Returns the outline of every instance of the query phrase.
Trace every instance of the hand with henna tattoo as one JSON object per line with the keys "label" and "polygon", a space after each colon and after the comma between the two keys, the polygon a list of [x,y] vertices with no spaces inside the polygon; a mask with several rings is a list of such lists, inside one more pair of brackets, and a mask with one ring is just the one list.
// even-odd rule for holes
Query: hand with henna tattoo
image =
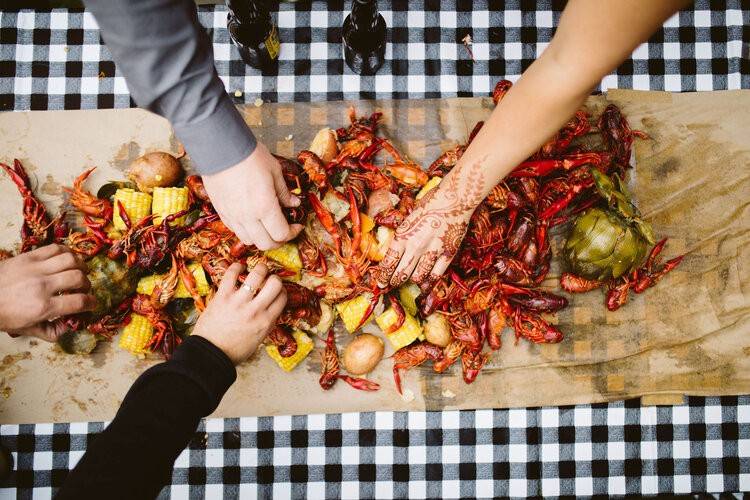
{"label": "hand with henna tattoo", "polygon": [[377,275],[379,287],[399,287],[410,278],[424,290],[428,290],[438,277],[443,274],[458,251],[475,208],[483,200],[483,187],[482,165],[479,161],[472,164],[459,164],[445,177],[444,181],[420,200],[415,208],[397,229],[394,239],[379,267]]}

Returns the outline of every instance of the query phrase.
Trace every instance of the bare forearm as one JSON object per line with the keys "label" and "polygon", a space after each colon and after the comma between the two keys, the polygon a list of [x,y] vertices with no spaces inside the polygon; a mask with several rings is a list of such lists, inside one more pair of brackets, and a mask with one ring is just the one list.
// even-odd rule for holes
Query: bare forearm
{"label": "bare forearm", "polygon": [[[483,194],[485,195],[516,166],[530,156],[564,124],[582,104],[594,86],[629,55],[636,46],[646,39],[672,14],[688,2],[681,0],[651,2],[646,0],[613,1],[573,0],[568,3],[553,41],[540,58],[531,65],[500,103],[464,155],[459,165],[481,165]],[[463,178],[456,180],[462,189],[469,190],[469,184],[475,185],[476,179],[469,179],[466,173],[473,168],[459,168],[456,173]]]}

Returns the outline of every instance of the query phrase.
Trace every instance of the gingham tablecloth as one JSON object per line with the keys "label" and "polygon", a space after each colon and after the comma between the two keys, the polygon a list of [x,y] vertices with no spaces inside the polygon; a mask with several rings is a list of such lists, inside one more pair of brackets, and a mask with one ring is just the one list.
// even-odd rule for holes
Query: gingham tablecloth
{"label": "gingham tablecloth", "polygon": [[[218,498],[222,496],[335,498],[544,496],[561,495],[605,495],[750,491],[750,396],[718,398],[688,398],[686,406],[644,408],[633,402],[555,408],[402,413],[389,412],[206,420],[176,463],[172,483],[161,496]],[[378,2],[391,32],[386,62],[375,77],[354,76],[341,61],[339,41],[345,6],[344,2],[281,4],[277,18],[282,45],[278,70],[262,74],[245,66],[228,38],[225,7],[201,7],[198,16],[213,38],[217,69],[229,93],[243,92],[238,101],[299,101],[374,98],[413,98],[487,95],[497,78],[517,79],[549,42],[562,7],[560,3],[463,1]],[[0,12],[0,110],[84,109],[131,106],[126,84],[101,42],[96,22],[89,14],[73,10]],[[610,87],[678,91],[750,88],[750,4],[738,0],[711,4],[706,0],[666,21],[665,26],[600,85],[603,90]],[[84,452],[88,440],[103,428],[103,423],[0,425],[0,441],[12,451],[18,467],[0,496],[50,497]],[[473,60],[461,40],[471,33]]]}

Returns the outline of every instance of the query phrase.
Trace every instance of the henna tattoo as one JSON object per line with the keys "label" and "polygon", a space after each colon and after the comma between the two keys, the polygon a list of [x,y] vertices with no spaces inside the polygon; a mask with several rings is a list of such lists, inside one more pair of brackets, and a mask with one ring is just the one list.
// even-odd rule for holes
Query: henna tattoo
{"label": "henna tattoo", "polygon": [[[484,180],[482,174],[482,160],[469,164],[461,164],[456,166],[438,187],[433,189],[424,196],[429,199],[419,205],[419,209],[414,211],[397,229],[396,235],[403,239],[410,237],[427,226],[432,229],[438,229],[447,220],[463,216],[473,211],[483,198]],[[434,192],[439,189],[447,203],[443,206],[432,208],[428,207],[428,203],[434,199]],[[466,171],[464,180],[463,172]]]}
{"label": "henna tattoo", "polygon": [[463,240],[468,224],[465,222],[458,222],[456,223],[449,223],[444,233],[440,237],[443,247],[443,255],[450,259],[457,254]]}
{"label": "henna tattoo", "polygon": [[430,250],[423,254],[416,266],[412,277],[412,281],[421,287],[423,282],[428,278],[440,253],[435,250]]}
{"label": "henna tattoo", "polygon": [[379,266],[376,276],[377,282],[380,287],[383,288],[387,286],[391,277],[398,265],[400,259],[400,255],[398,251],[389,247]]}
{"label": "henna tattoo", "polygon": [[410,275],[402,270],[394,274],[390,282],[392,287],[398,287],[407,281]]}
{"label": "henna tattoo", "polygon": [[415,202],[414,208],[421,208],[427,206],[434,197],[437,191],[439,186],[436,186],[431,189],[421,198]]}

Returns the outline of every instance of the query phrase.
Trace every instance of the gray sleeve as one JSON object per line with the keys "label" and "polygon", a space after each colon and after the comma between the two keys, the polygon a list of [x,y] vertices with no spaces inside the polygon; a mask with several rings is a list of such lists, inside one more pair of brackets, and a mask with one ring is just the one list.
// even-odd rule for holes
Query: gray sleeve
{"label": "gray sleeve", "polygon": [[252,153],[256,145],[256,139],[226,93],[214,66],[212,47],[207,35],[198,22],[195,3],[191,0],[85,0],[86,7],[95,17],[101,29],[101,36],[112,53],[116,64],[125,77],[131,94],[138,105],[159,114],[170,121],[178,138],[184,145],[201,174],[214,173],[234,165]]}

